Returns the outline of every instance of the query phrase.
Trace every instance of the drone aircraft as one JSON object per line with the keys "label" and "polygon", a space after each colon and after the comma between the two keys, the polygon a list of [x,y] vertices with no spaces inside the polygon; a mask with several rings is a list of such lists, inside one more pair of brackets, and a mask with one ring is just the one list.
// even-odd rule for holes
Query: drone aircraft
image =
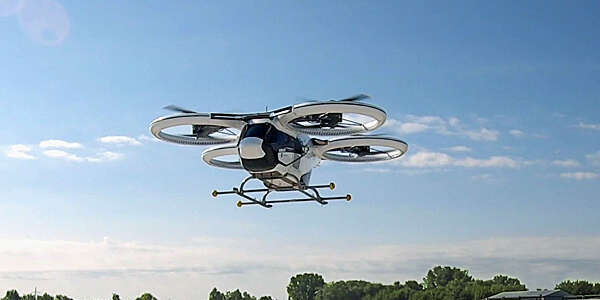
{"label": "drone aircraft", "polygon": [[[363,94],[344,99],[307,102],[265,112],[236,114],[232,113],[200,113],[171,105],[165,108],[179,113],[159,118],[151,122],[150,131],[158,139],[182,145],[216,146],[205,150],[202,155],[203,160],[209,165],[216,167],[245,170],[250,174],[240,185],[229,190],[212,192],[213,197],[226,194],[236,194],[244,199],[237,202],[237,206],[256,205],[268,208],[277,203],[314,201],[324,205],[333,200],[351,200],[351,195],[337,196],[321,196],[319,189],[335,189],[335,184],[310,185],[311,170],[319,165],[322,160],[345,162],[371,162],[391,160],[400,157],[408,151],[408,144],[396,138],[376,135],[364,135],[365,132],[373,131],[383,125],[386,119],[385,110],[361,101],[370,97]],[[285,199],[268,199],[274,192],[298,192],[301,198]],[[266,188],[250,189],[245,187],[246,183],[253,179],[260,180]],[[180,131],[183,126],[191,128],[191,133]],[[330,139],[321,139],[316,137],[334,136]]]}

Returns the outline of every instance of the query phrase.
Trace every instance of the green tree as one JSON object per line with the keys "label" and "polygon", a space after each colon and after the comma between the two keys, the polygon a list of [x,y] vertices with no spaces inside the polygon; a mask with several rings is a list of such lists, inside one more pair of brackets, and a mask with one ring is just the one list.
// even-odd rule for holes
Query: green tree
{"label": "green tree", "polygon": [[413,280],[410,280],[405,282],[404,287],[405,287],[411,290],[418,291],[423,290],[423,285],[419,284],[418,282]]}
{"label": "green tree", "polygon": [[573,295],[585,295],[600,294],[600,283],[596,283],[594,284],[590,282],[583,280],[577,280],[573,281],[567,280],[556,285],[555,288],[563,291]]}
{"label": "green tree", "polygon": [[272,300],[274,299],[270,296],[263,296],[258,299],[259,300]]}
{"label": "green tree", "polygon": [[156,300],[158,299],[154,297],[154,296],[149,293],[145,293],[140,296],[141,297],[136,298],[136,300]]}
{"label": "green tree", "polygon": [[490,294],[485,296],[486,297],[502,292],[513,291],[526,291],[526,286],[519,281],[519,279],[506,276],[502,275],[497,275],[490,281]]}
{"label": "green tree", "polygon": [[449,283],[454,280],[464,282],[472,281],[473,279],[468,273],[468,271],[453,267],[445,266],[437,266],[430,270],[429,270],[425,278],[423,279],[425,288],[428,289],[439,287],[445,287]]}
{"label": "green tree", "polygon": [[374,296],[367,296],[363,297],[363,300],[409,300],[410,298],[416,291],[412,290],[406,286],[402,285],[397,281],[393,286],[387,286],[383,289],[379,290]]}
{"label": "green tree", "polygon": [[242,294],[239,290],[239,289],[234,290],[236,291],[228,291],[225,296],[226,300],[244,300]]}
{"label": "green tree", "polygon": [[350,281],[340,281],[327,284],[320,289],[315,298],[318,300],[360,300],[364,298],[373,297],[387,286],[384,285],[360,280],[352,280]]}
{"label": "green tree", "polygon": [[244,300],[256,300],[256,297],[255,297],[251,295],[245,291],[244,293],[243,291],[242,298]]}
{"label": "green tree", "polygon": [[444,288],[431,288],[416,293],[409,298],[411,300],[456,300],[451,298],[451,296],[447,294]]}
{"label": "green tree", "polygon": [[213,288],[209,295],[209,300],[226,300],[225,295],[219,291],[215,288]]}
{"label": "green tree", "polygon": [[119,295],[115,293],[113,293],[112,296],[112,300],[121,300]]}
{"label": "green tree", "polygon": [[21,300],[21,298],[16,290],[9,290],[5,293],[7,294],[1,299],[4,300]]}
{"label": "green tree", "polygon": [[45,293],[41,296],[39,296],[37,300],[54,300],[52,296],[46,293]]}
{"label": "green tree", "polygon": [[291,300],[314,300],[317,292],[325,283],[321,275],[312,273],[306,273],[302,274],[299,274],[292,277],[287,287],[287,291],[288,295]]}
{"label": "green tree", "polygon": [[[526,290],[525,285],[521,284],[518,279],[502,275],[496,275],[492,280],[475,280],[465,283],[462,293],[457,295],[463,299],[482,299],[502,292],[511,291],[521,291]],[[449,284],[456,284],[458,281],[453,281]]]}
{"label": "green tree", "polygon": [[73,300],[73,299],[63,295],[56,295],[55,298],[55,300]]}
{"label": "green tree", "polygon": [[449,267],[436,267],[428,272],[429,287],[425,289],[423,285],[413,280],[404,283],[396,282],[392,285],[386,285],[362,281],[342,281],[327,283],[317,293],[315,300],[421,300],[479,300],[504,291],[526,290],[525,286],[517,279],[502,275],[498,275],[489,280],[477,280],[468,275],[468,271]]}

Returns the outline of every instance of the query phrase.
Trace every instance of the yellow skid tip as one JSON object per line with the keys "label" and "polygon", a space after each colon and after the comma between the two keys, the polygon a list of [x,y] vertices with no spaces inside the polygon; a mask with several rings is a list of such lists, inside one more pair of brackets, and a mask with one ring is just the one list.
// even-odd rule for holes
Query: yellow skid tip
{"label": "yellow skid tip", "polygon": [[217,197],[218,196],[218,192],[215,190],[213,190],[211,194],[212,194],[213,197]]}
{"label": "yellow skid tip", "polygon": [[335,183],[331,182],[330,184],[329,182],[329,188],[332,190],[334,190],[336,186],[335,187]]}
{"label": "yellow skid tip", "polygon": [[242,201],[238,201],[236,205],[238,206],[236,207],[242,207]]}
{"label": "yellow skid tip", "polygon": [[351,201],[352,197],[350,194],[347,194],[346,196],[346,200],[349,201]]}

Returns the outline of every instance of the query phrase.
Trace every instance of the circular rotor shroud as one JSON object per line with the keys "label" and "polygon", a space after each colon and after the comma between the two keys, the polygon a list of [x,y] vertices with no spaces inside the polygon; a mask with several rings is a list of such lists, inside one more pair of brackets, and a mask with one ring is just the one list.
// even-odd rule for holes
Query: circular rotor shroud
{"label": "circular rotor shroud", "polygon": [[[202,158],[207,164],[212,166],[230,169],[243,169],[240,160],[239,162],[238,150],[237,145],[231,145],[227,146],[219,146],[210,148],[205,150],[202,154]],[[228,161],[219,159],[217,158],[225,156],[229,156],[234,155],[238,156],[238,161]]]}
{"label": "circular rotor shroud", "polygon": [[184,113],[186,114],[181,114],[163,117],[157,119],[152,122],[150,128],[152,134],[158,139],[174,143],[186,145],[210,145],[230,143],[237,141],[238,136],[231,135],[199,137],[199,138],[174,134],[164,132],[163,130],[172,127],[190,125],[188,126],[199,125],[220,126],[226,128],[231,128],[240,129],[245,125],[245,121],[235,120],[231,120],[211,119],[210,114],[198,113]]}
{"label": "circular rotor shroud", "polygon": [[[384,110],[373,105],[360,102],[340,101],[326,101],[322,102],[313,102],[298,104],[293,106],[291,112],[283,114],[278,118],[282,125],[291,130],[310,135],[329,136],[350,135],[374,130],[382,126],[386,119],[386,114]],[[346,128],[322,128],[309,128],[293,123],[296,119],[312,115],[331,114],[333,113],[341,113],[343,118],[343,114],[355,114],[370,118],[371,120],[362,124],[362,123]]]}
{"label": "circular rotor shroud", "polygon": [[[408,145],[402,140],[391,137],[379,137],[359,136],[357,137],[350,137],[331,140],[326,145],[320,146],[316,149],[316,153],[320,158],[333,161],[348,162],[369,162],[384,161],[398,158],[405,154],[408,150]],[[354,147],[362,147],[360,146],[381,147],[389,148],[389,150],[378,150],[375,152],[363,156],[357,155],[356,156],[333,153],[333,152]]]}

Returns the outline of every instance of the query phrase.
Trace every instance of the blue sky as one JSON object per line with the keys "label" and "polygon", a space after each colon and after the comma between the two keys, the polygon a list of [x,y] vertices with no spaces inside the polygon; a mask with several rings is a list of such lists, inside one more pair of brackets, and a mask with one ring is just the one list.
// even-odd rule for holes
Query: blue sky
{"label": "blue sky", "polygon": [[[0,221],[0,287],[15,287],[24,293],[37,289],[88,299],[108,296],[114,290],[130,298],[145,291],[178,299],[206,296],[211,288],[239,288],[283,298],[289,276],[303,271],[320,272],[327,281],[356,278],[389,282],[420,278],[435,264],[450,264],[470,269],[475,276],[490,277],[499,272],[519,277],[531,288],[544,288],[566,278],[600,279],[600,227],[598,194],[600,185],[600,40],[597,2],[402,2],[238,2],[214,3],[145,1],[140,3],[116,1],[0,0],[0,110]],[[201,161],[202,148],[177,146],[150,139],[149,122],[167,112],[160,108],[173,103],[199,111],[241,112],[260,111],[310,99],[328,99],[366,93],[374,97],[370,102],[388,110],[389,123],[379,131],[399,136],[411,146],[408,155],[391,164],[363,165],[326,164],[313,172],[313,183],[336,181],[338,193],[353,193],[352,203],[282,205],[269,210],[252,207],[237,209],[234,198],[210,198],[210,191],[237,185],[245,173],[210,168]]]}

